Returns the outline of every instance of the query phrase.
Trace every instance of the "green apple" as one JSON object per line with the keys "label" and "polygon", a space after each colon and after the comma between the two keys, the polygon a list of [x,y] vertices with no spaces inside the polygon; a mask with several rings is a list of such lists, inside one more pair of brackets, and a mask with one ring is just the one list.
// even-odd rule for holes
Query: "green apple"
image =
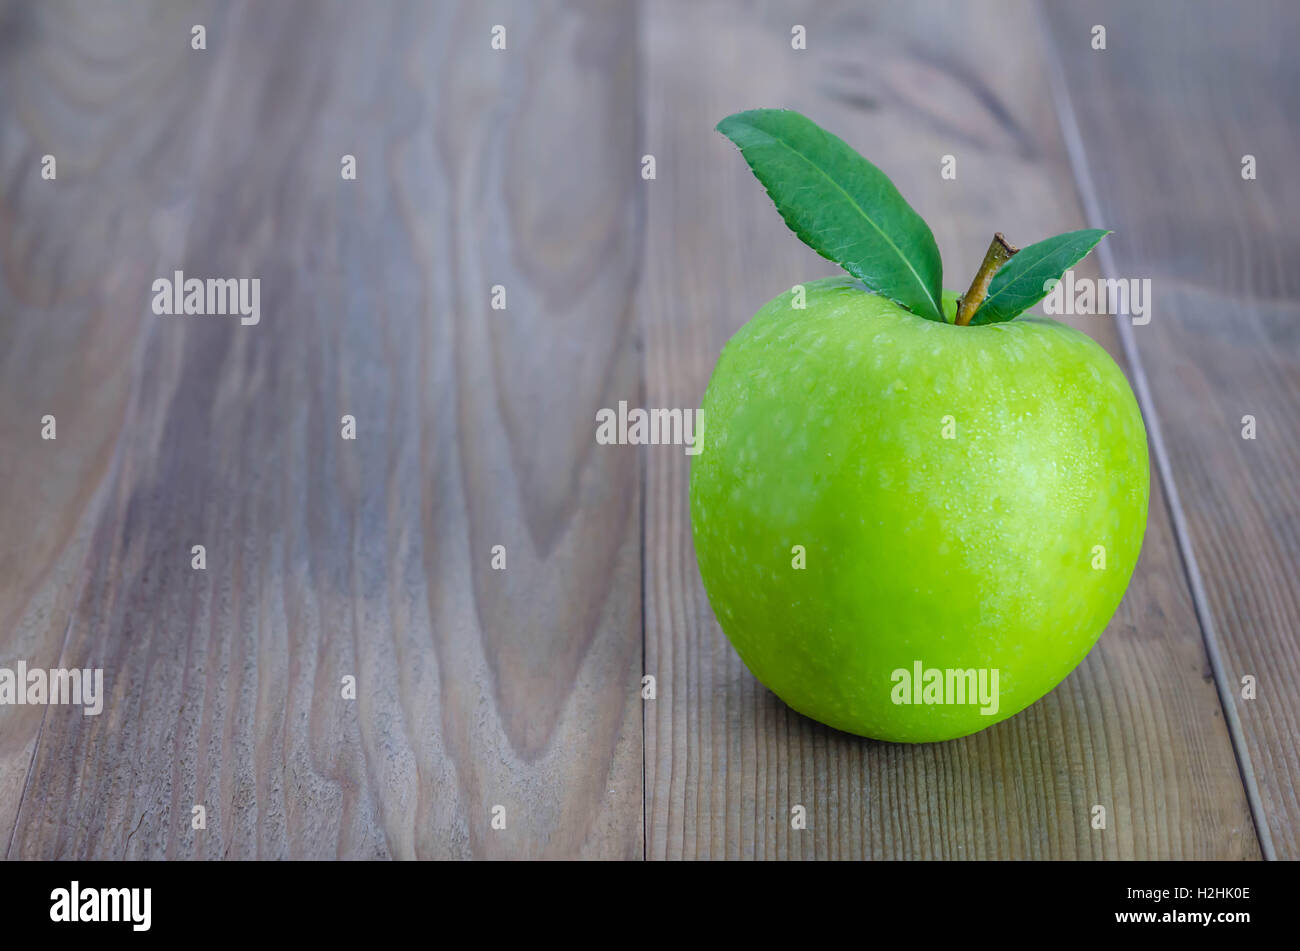
{"label": "green apple", "polygon": [[703,582],[719,623],[753,673],[791,707],[835,728],[879,739],[912,742],[945,740],[976,732],[1025,708],[1057,685],[1087,654],[1117,609],[1139,556],[1150,490],[1146,438],[1140,410],[1122,373],[1101,347],[1079,331],[1025,313],[1108,232],[1091,228],[1054,236],[1019,250],[997,233],[965,295],[942,291],[942,262],[932,232],[880,169],[806,117],[784,110],[753,110],[724,118],[717,128],[735,143],[794,233],[852,276],[799,285],[767,304],[723,349],[702,404],[708,440],[691,467],[690,502],[696,554]]}
{"label": "green apple", "polygon": [[[1083,333],[1045,318],[1026,317],[979,326],[954,325],[955,294],[944,293],[944,322],[925,319],[845,277],[813,282],[769,301],[724,347],[702,402],[709,440],[691,468],[690,501],[696,555],[705,588],[719,623],[752,673],[792,708],[835,728],[887,741],[937,741],[967,735],[1015,714],[1050,691],[1084,659],[1119,605],[1141,549],[1148,503],[1148,462],[1143,418],[1124,375],[1103,349]],[[997,696],[975,703],[970,672],[987,672]],[[953,681],[967,686],[965,703],[949,688]]]}

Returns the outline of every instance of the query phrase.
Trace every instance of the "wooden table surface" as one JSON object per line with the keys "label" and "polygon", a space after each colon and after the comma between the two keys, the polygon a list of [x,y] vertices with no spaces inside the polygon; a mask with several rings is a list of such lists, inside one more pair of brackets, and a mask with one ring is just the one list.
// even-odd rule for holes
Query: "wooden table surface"
{"label": "wooden table surface", "polygon": [[[1300,858],[1300,533],[1299,182],[1300,10],[1288,3],[560,3],[301,3],[0,3],[0,666],[104,668],[107,699],[99,717],[66,706],[0,706],[0,853],[12,858]],[[844,736],[793,713],[750,676],[715,623],[693,560],[687,504],[688,457],[677,447],[596,446],[594,417],[601,406],[696,407],[722,343],[770,296],[835,270],[790,236],[733,147],[712,129],[724,114],[757,106],[795,107],[841,135],[881,166],[934,228],[952,287],[969,279],[994,229],[1023,244],[1081,226],[1116,230],[1077,273],[1152,279],[1151,322],[1074,318],[1120,361],[1138,393],[1152,442],[1152,501],[1144,550],[1122,607],[1090,656],[1056,691],[1018,716],[962,741],[905,747]],[[173,274],[259,277],[261,322],[153,315],[151,283]],[[191,49],[192,24],[206,26],[206,50]],[[791,49],[792,25],[806,27],[807,50]],[[341,177],[342,155],[356,156],[356,181]],[[956,180],[940,178],[943,155],[956,157]],[[41,439],[43,416],[57,418],[57,439]],[[343,415],[356,417],[356,440],[341,439]]]}

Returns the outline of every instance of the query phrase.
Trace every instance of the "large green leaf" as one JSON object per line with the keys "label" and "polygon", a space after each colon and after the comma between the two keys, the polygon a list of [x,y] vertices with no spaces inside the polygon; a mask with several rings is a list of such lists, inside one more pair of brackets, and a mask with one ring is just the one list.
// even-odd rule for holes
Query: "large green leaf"
{"label": "large green leaf", "polygon": [[1098,229],[1085,229],[1055,236],[1022,249],[997,271],[989,287],[989,292],[970,321],[972,326],[1009,321],[1047,296],[1046,282],[1060,279],[1064,272],[1084,257],[1109,231]]}
{"label": "large green leaf", "polygon": [[721,120],[716,129],[734,142],[769,194],[786,223],[804,243],[863,282],[872,291],[895,301],[920,316],[941,322],[942,267],[939,250],[929,227],[903,198],[886,175],[841,140],[797,112],[765,109],[738,113]]}

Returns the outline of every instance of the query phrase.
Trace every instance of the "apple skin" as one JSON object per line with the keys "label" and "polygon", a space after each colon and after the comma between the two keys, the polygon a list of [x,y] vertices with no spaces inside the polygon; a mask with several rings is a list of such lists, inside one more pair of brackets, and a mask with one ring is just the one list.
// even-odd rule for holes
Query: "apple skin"
{"label": "apple skin", "polygon": [[[1123,373],[1099,345],[1075,329],[1032,315],[987,326],[955,326],[921,318],[845,277],[806,283],[806,308],[793,309],[791,292],[769,301],[724,347],[703,400],[706,443],[691,464],[690,506],[697,563],[716,618],[752,674],[794,710],[842,731],[895,742],[943,741],[977,732],[1024,709],[1060,683],[1087,655],[1121,601],[1139,554],[1147,518],[1149,475],[1146,434],[1139,408]],[[999,709],[985,716],[978,705],[895,704],[893,673],[920,660],[926,668],[998,669]],[[805,548],[806,567],[794,568],[796,545]],[[1105,548],[1105,568],[1093,568],[1097,545]],[[955,422],[955,438],[942,438],[947,415]],[[947,292],[944,307],[951,320],[956,298]]]}

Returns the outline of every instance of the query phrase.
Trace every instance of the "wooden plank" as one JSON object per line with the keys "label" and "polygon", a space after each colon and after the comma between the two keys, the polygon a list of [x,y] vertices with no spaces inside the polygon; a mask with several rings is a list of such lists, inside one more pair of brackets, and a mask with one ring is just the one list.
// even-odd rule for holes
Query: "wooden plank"
{"label": "wooden plank", "polygon": [[[874,743],[833,732],[790,712],[747,673],[713,620],[693,561],[687,504],[688,459],[668,446],[649,451],[646,487],[646,668],[660,679],[658,699],[646,709],[647,855],[658,858],[1257,858],[1257,843],[1159,486],[1155,484],[1144,551],[1128,595],[1097,649],[1059,689],[1024,713],[969,739],[912,748]],[[638,302],[646,339],[646,405],[697,407],[717,353],[727,338],[770,296],[834,270],[788,234],[742,161],[712,127],[722,116],[745,107],[782,106],[798,109],[840,133],[886,170],[935,230],[947,264],[949,286],[968,280],[995,229],[1024,244],[1083,224],[1047,81],[1041,24],[1032,7],[1009,3],[996,18],[966,5],[896,5],[868,11],[820,6],[756,5],[739,14],[727,4],[650,4],[643,9],[642,44],[646,78],[646,151],[657,155],[658,180],[647,184],[647,264]],[[1104,321],[1079,324],[1118,354],[1114,327]],[[1094,803],[1107,807],[1109,828],[1093,832],[1088,821]],[[790,829],[790,808],[799,803],[808,809],[808,829]],[[957,181],[939,179],[942,155],[957,156]],[[792,24],[807,27],[808,50],[791,49]]]}
{"label": "wooden plank", "polygon": [[[73,216],[23,224],[43,239],[30,255],[47,271],[108,259],[115,283],[89,269],[93,292],[111,298],[115,331],[138,338],[139,361],[102,370],[133,393],[61,665],[104,666],[111,700],[99,718],[49,709],[8,854],[16,858],[635,856],[642,855],[639,477],[634,451],[597,451],[594,413],[641,388],[629,301],[640,252],[635,118],[635,34],[629,9],[577,10],[560,4],[323,6],[308,2],[218,8],[210,15],[207,52],[188,51],[189,14],[171,20],[180,54],[153,70],[138,66],[116,96],[116,162],[85,195],[84,216],[133,222],[156,240],[119,243],[101,257],[42,258],[77,234]],[[86,37],[107,26],[58,11],[37,35],[14,111],[40,117],[68,108],[66,73],[92,79],[115,58]],[[259,277],[263,286],[261,323],[245,327],[229,318],[147,317],[150,280],[178,268],[193,276]],[[27,436],[4,447],[40,473]],[[358,180],[340,179],[342,154],[357,156]],[[508,25],[506,51],[490,49],[490,28]],[[191,570],[191,545],[207,545],[206,571]],[[489,308],[492,285],[506,286],[507,310]],[[342,415],[356,416],[357,440],[340,439]],[[341,699],[343,676],[357,677],[357,701]],[[191,829],[193,805],[207,807],[207,830]],[[506,570],[491,570],[494,545],[506,546]],[[505,830],[491,828],[493,805],[505,807]],[[20,326],[37,320],[32,306],[18,306]]]}
{"label": "wooden plank", "polygon": [[[1294,474],[1300,466],[1300,356],[1296,331],[1300,318],[1294,263],[1300,259],[1300,232],[1293,213],[1300,201],[1293,160],[1300,149],[1300,74],[1293,41],[1300,35],[1300,10],[1281,1],[1229,6],[1202,2],[1131,5],[1113,1],[1083,11],[1048,4],[1050,29],[1064,74],[1063,89],[1078,125],[1081,189],[1095,204],[1094,215],[1115,230],[1107,276],[1151,279],[1153,304],[1149,321],[1130,330],[1162,428],[1164,476],[1176,487],[1191,574],[1211,644],[1218,647],[1220,690],[1240,736],[1243,770],[1257,795],[1261,838],[1278,858],[1300,859],[1300,590],[1294,574],[1300,555],[1300,510]],[[1107,50],[1095,51],[1087,41],[1094,24],[1107,26]],[[1249,675],[1258,681],[1256,699],[1244,699],[1242,680]],[[1257,179],[1242,178],[1243,156],[1257,160]],[[1246,415],[1255,419],[1256,439],[1243,438]]]}
{"label": "wooden plank", "polygon": [[[147,20],[125,11],[90,10],[82,27],[68,34],[66,18],[51,7],[9,3],[0,8],[0,89],[0,183],[0,406],[0,571],[0,666],[12,671],[20,661],[42,670],[57,665],[81,593],[98,515],[106,502],[127,419],[134,368],[138,368],[151,261],[140,254],[122,255],[122,248],[153,248],[163,237],[167,216],[184,193],[186,142],[196,131],[199,114],[184,107],[202,88],[198,73],[178,75],[175,66],[183,46],[165,41],[174,30],[189,30],[185,17],[172,10]],[[47,707],[0,706],[0,849],[8,850]],[[147,101],[129,91],[151,72],[173,75],[173,85]],[[158,156],[151,176],[140,175],[134,164],[142,153]],[[43,157],[54,156],[54,180],[42,180]],[[42,418],[53,415],[55,439],[43,440]],[[134,128],[139,137],[128,142],[121,133]]]}

